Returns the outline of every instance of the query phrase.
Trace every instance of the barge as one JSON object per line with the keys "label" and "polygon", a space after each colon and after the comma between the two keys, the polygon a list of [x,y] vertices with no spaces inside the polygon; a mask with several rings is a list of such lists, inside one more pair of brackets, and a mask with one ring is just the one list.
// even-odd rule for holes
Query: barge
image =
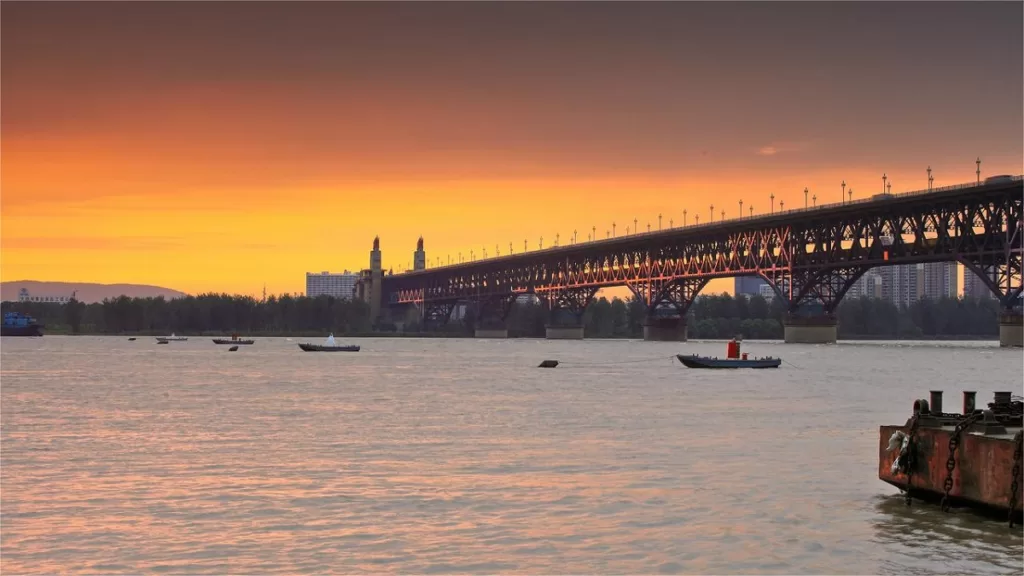
{"label": "barge", "polygon": [[1022,476],[1022,450],[1024,415],[1024,404],[1009,392],[996,392],[987,410],[975,407],[976,392],[964,391],[962,414],[942,412],[942,391],[931,391],[930,400],[920,399],[914,402],[912,415],[903,426],[880,426],[878,478],[903,490],[908,506],[913,498],[939,503],[944,511],[951,506],[963,506],[998,515],[1008,520],[1011,526],[1020,522],[1024,511],[1024,480]]}

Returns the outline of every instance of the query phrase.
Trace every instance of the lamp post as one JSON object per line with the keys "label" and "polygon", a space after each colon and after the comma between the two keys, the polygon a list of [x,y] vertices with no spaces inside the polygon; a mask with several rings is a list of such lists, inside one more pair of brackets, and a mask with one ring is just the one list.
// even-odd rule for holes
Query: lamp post
{"label": "lamp post", "polygon": [[849,202],[853,203],[852,202],[852,197],[853,191],[852,187],[848,190],[848,194]]}
{"label": "lamp post", "polygon": [[662,225],[662,214],[659,213],[658,218],[658,230],[661,231]]}
{"label": "lamp post", "polygon": [[612,224],[612,235],[614,238],[615,234],[616,224],[614,221]]}
{"label": "lamp post", "polygon": [[685,208],[683,211],[684,220],[683,221],[683,226],[685,227],[687,224],[687,211]]}
{"label": "lamp post", "polygon": [[524,252],[528,252],[528,246],[527,241],[528,240],[524,239]]}
{"label": "lamp post", "polygon": [[651,230],[651,226],[650,223],[647,223],[647,231],[649,234]]}
{"label": "lamp post", "polygon": [[782,200],[780,200],[780,212],[784,211],[784,201]]}
{"label": "lamp post", "polygon": [[773,192],[770,197],[771,201],[771,212],[773,215],[774,211],[774,204],[775,196]]}
{"label": "lamp post", "polygon": [[509,254],[512,255],[513,253],[513,245],[511,241],[509,244]]}
{"label": "lamp post", "polygon": [[606,230],[606,239],[610,239],[611,237],[611,232],[610,230]]}
{"label": "lamp post", "polygon": [[670,227],[670,229],[674,228],[674,222],[670,217],[670,223],[669,221]]}
{"label": "lamp post", "polygon": [[725,211],[723,208],[721,211],[721,217],[720,222],[725,220]]}
{"label": "lamp post", "polygon": [[930,191],[932,188],[933,177],[932,176],[932,170],[930,166],[929,166],[926,171],[928,176],[928,185],[927,189]]}
{"label": "lamp post", "polygon": [[882,192],[885,193],[886,189],[886,184],[887,176],[884,172],[882,177],[883,183],[883,187]]}
{"label": "lamp post", "polygon": [[711,222],[713,222],[714,208],[714,206],[713,203],[710,207],[710,214]]}
{"label": "lamp post", "polygon": [[540,236],[539,241],[539,249],[543,250],[543,236]]}
{"label": "lamp post", "polygon": [[596,226],[592,226],[592,238],[595,240],[597,240],[596,231]]}
{"label": "lamp post", "polygon": [[842,189],[841,198],[841,203],[845,203],[846,191],[846,184],[844,179],[841,184]]}
{"label": "lamp post", "polygon": [[743,219],[742,218],[742,214],[743,202],[741,198],[739,201],[739,218]]}
{"label": "lamp post", "polygon": [[808,206],[807,207],[808,201],[808,192],[809,192],[807,187],[806,186],[804,190],[805,198],[805,210]]}
{"label": "lamp post", "polygon": [[887,189],[886,191],[891,194],[891,180],[887,185]]}
{"label": "lamp post", "polygon": [[634,234],[638,233],[638,221],[635,217],[634,220],[634,226],[633,228]]}
{"label": "lamp post", "polygon": [[577,230],[574,229],[573,234],[573,244],[577,243],[576,242],[577,236]]}
{"label": "lamp post", "polygon": [[559,246],[559,238],[560,236],[557,232],[556,234],[554,246],[557,247]]}
{"label": "lamp post", "polygon": [[977,183],[980,184],[980,167],[981,161],[979,156],[976,161],[977,168],[976,172],[977,176]]}
{"label": "lamp post", "polygon": [[753,216],[753,212],[754,208],[751,204],[751,206],[749,206],[749,210],[750,216],[751,218]]}
{"label": "lamp post", "polygon": [[816,207],[816,193],[812,198],[813,206]]}
{"label": "lamp post", "polygon": [[461,252],[459,252],[458,255],[459,263],[462,263],[463,261],[463,257]]}
{"label": "lamp post", "polygon": [[695,225],[699,225],[699,214],[695,214]]}

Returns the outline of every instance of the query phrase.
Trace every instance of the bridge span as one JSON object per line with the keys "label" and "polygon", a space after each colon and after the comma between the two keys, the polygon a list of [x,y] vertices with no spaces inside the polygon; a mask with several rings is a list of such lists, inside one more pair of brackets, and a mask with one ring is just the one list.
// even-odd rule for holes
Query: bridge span
{"label": "bridge span", "polygon": [[426,269],[421,241],[415,255],[421,269],[395,275],[381,273],[379,244],[375,241],[370,270],[364,271],[356,293],[370,302],[374,315],[398,314],[411,307],[425,324],[445,324],[459,302],[476,307],[477,336],[505,336],[504,322],[514,301],[522,295],[535,295],[549,308],[548,338],[583,338],[582,315],[599,288],[626,286],[646,304],[645,340],[686,340],[686,311],[711,279],[747,275],[761,276],[789,306],[784,325],[786,342],[823,343],[836,341],[836,307],[853,284],[869,269],[880,266],[956,260],[977,274],[998,297],[1004,309],[1000,319],[1001,344],[1020,346],[1024,337],[1020,312],[1024,245],[1024,192],[1021,175],[908,193],[879,195],[869,199],[635,234]]}

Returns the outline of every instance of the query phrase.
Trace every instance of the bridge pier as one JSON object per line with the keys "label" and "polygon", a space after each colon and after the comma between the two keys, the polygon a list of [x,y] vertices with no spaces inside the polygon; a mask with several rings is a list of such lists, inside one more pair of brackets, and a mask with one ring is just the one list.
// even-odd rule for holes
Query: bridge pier
{"label": "bridge pier", "polygon": [[999,337],[1000,347],[1024,347],[1024,316],[1012,313],[1005,313],[1000,315],[999,322]]}
{"label": "bridge pier", "polygon": [[784,343],[815,344],[828,344],[837,342],[837,322],[834,316],[828,315],[821,316],[799,317],[789,317],[784,320]]}
{"label": "bridge pier", "polygon": [[474,338],[493,339],[504,339],[508,338],[508,330],[505,328],[481,328],[479,327],[474,330]]}
{"label": "bridge pier", "polygon": [[658,318],[650,319],[643,325],[643,339],[646,341],[681,341],[686,342],[688,334],[686,320],[681,318]]}

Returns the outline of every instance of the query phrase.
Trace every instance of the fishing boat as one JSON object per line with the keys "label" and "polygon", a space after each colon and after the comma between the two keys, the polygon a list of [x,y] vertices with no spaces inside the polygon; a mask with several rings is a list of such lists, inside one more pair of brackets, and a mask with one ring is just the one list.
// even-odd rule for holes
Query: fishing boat
{"label": "fishing boat", "polygon": [[213,343],[220,345],[250,345],[254,344],[254,340],[248,339],[239,339],[238,334],[233,334],[231,339],[220,338],[216,338],[212,339]]}
{"label": "fishing boat", "polygon": [[688,368],[721,369],[754,368],[778,368],[781,364],[781,359],[769,357],[757,358],[749,358],[747,353],[741,353],[739,339],[733,339],[728,343],[727,352],[727,358],[708,357],[693,355],[676,355],[680,362]]}
{"label": "fishing boat", "polygon": [[335,341],[332,332],[326,340],[325,344],[321,345],[306,343],[297,344],[303,351],[312,352],[358,352],[361,347],[354,345],[337,345]]}
{"label": "fishing boat", "polygon": [[168,337],[155,337],[159,344],[160,343],[176,341],[187,341],[188,337],[179,337],[172,333],[172,335]]}

